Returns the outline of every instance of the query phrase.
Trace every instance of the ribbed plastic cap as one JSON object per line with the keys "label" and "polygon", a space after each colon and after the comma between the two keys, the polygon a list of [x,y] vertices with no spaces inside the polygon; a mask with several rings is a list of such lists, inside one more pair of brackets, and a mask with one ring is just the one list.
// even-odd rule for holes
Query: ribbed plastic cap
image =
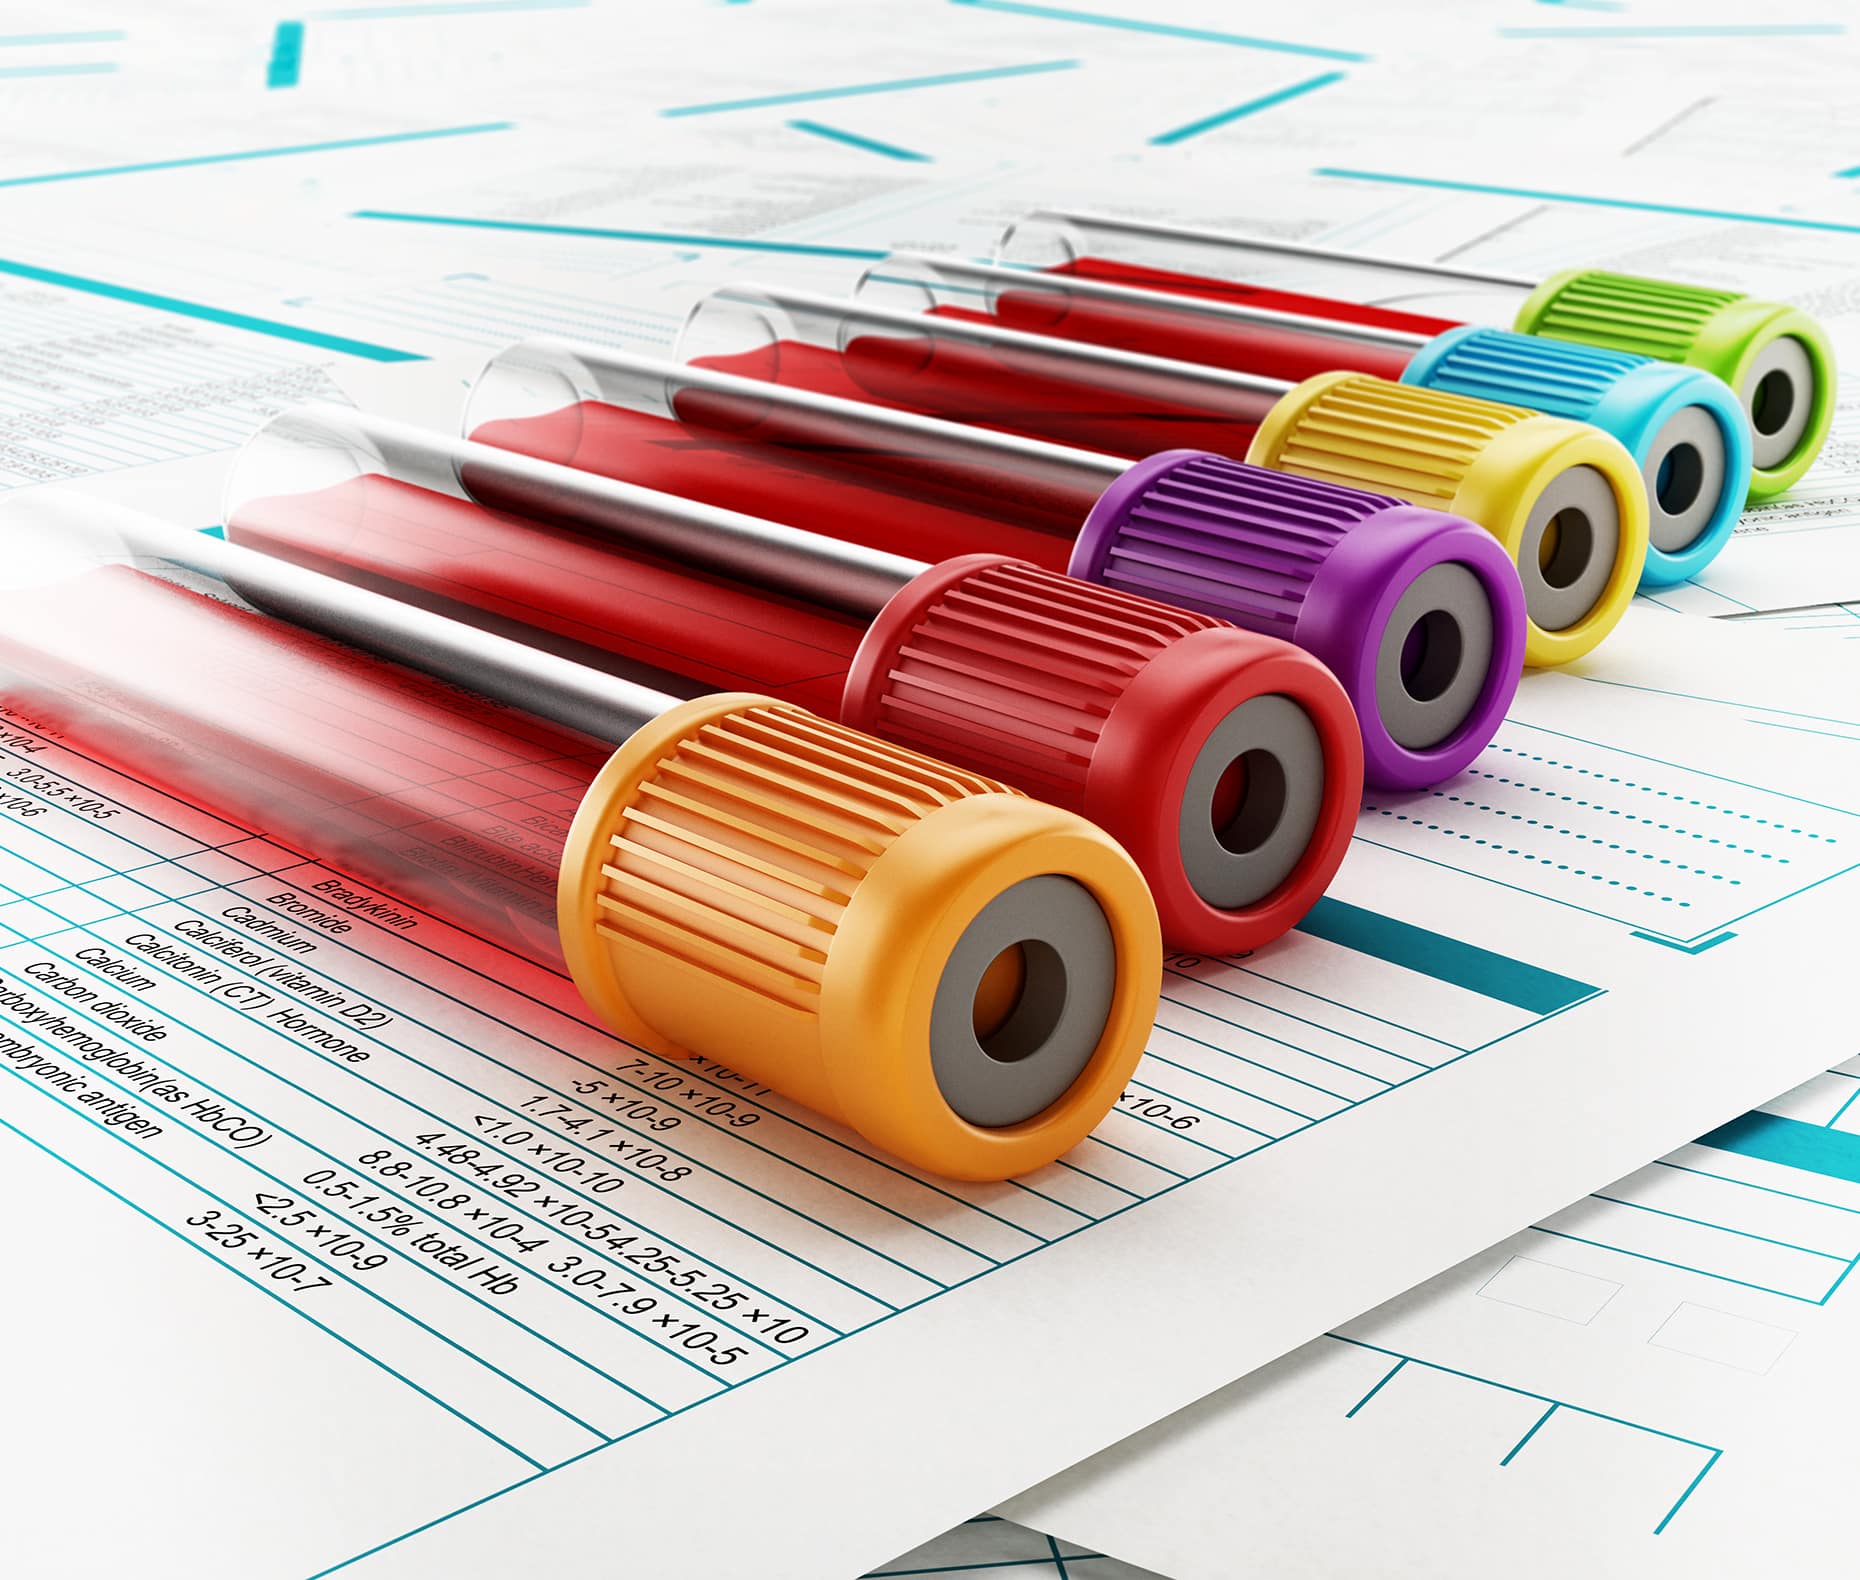
{"label": "ribbed plastic cap", "polygon": [[1309,378],[1283,396],[1254,434],[1248,461],[1318,480],[1375,490],[1469,519],[1493,533],[1516,565],[1526,600],[1526,664],[1565,664],[1594,648],[1620,620],[1636,588],[1647,550],[1648,522],[1644,484],[1631,457],[1617,440],[1586,424],[1503,405],[1345,372]]}
{"label": "ribbed plastic cap", "polygon": [[1460,518],[1352,488],[1301,478],[1197,451],[1173,451],[1139,461],[1104,493],[1080,533],[1071,565],[1073,575],[1176,602],[1295,643],[1326,665],[1342,684],[1359,720],[1368,783],[1390,788],[1416,788],[1440,782],[1464,768],[1492,738],[1516,689],[1524,653],[1525,616],[1517,571],[1489,532]]}
{"label": "ribbed plastic cap", "polygon": [[933,566],[896,594],[868,632],[851,667],[841,714],[846,722],[991,775],[1083,814],[1123,844],[1150,882],[1167,943],[1224,955],[1259,948],[1293,927],[1328,886],[1345,854],[1361,796],[1362,754],[1350,701],[1324,664],[1288,644],[1190,612],[1003,557],[975,555]]}
{"label": "ribbed plastic cap", "polygon": [[1650,541],[1641,586],[1670,586],[1702,572],[1732,536],[1750,486],[1751,449],[1748,422],[1735,394],[1721,379],[1703,370],[1621,351],[1476,326],[1462,326],[1436,337],[1413,358],[1401,376],[1403,383],[1496,402],[1506,402],[1593,425],[1621,441],[1640,468],[1649,503]]}
{"label": "ribbed plastic cap", "polygon": [[618,1034],[656,1053],[712,1057],[849,1126],[909,1163],[956,1178],[1001,1180],[1046,1165],[1081,1140],[1107,1113],[1140,1057],[1158,1001],[1161,956],[1155,909],[1139,872],[1112,839],[1076,815],[1009,792],[1002,785],[762,697],[722,694],[670,708],[622,745],[588,790],[568,836],[559,895],[560,941],[576,986]]}
{"label": "ribbed plastic cap", "polygon": [[1835,359],[1830,341],[1818,322],[1800,309],[1731,292],[1596,270],[1574,270],[1548,277],[1522,305],[1515,326],[1521,332],[1627,351],[1693,366],[1715,375],[1736,393],[1752,428],[1753,468],[1750,497],[1759,501],[1778,494],[1800,479],[1824,446],[1831,424],[1836,385]]}

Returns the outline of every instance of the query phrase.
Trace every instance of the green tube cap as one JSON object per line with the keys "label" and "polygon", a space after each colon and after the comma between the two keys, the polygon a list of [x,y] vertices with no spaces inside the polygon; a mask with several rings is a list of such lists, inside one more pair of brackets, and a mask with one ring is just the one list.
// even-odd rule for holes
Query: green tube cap
{"label": "green tube cap", "polygon": [[1692,366],[1717,375],[1736,392],[1752,426],[1753,464],[1750,497],[1754,503],[1777,495],[1799,480],[1822,450],[1831,425],[1836,383],[1834,353],[1822,326],[1800,309],[1735,293],[1595,270],[1572,270],[1547,278],[1524,303],[1514,326],[1521,332],[1616,349]]}

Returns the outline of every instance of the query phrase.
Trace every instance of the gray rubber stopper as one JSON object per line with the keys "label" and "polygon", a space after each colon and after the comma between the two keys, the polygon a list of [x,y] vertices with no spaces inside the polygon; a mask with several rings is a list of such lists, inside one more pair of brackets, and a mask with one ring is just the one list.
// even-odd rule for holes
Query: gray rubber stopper
{"label": "gray rubber stopper", "polygon": [[1397,744],[1414,751],[1428,749],[1450,738],[1463,725],[1483,694],[1495,645],[1494,619],[1490,600],[1478,576],[1462,563],[1447,561],[1431,566],[1407,586],[1385,625],[1376,658],[1376,704],[1385,730]]}
{"label": "gray rubber stopper", "polygon": [[[971,921],[950,953],[933,999],[929,1026],[932,1071],[945,1101],[964,1121],[995,1129],[1033,1118],[1064,1096],[1088,1066],[1108,1023],[1117,973],[1116,947],[1110,924],[1093,893],[1074,878],[1051,874],[1021,880],[995,897]],[[975,999],[983,977],[1000,953],[1018,946],[1025,971],[1019,996],[1002,1023],[983,1035],[975,1029]]]}
{"label": "gray rubber stopper", "polygon": [[1772,340],[1757,353],[1737,393],[1751,419],[1753,438],[1753,464],[1761,469],[1779,466],[1792,455],[1809,426],[1817,392],[1815,370],[1807,349],[1794,336],[1784,335]]}
{"label": "gray rubber stopper", "polygon": [[1725,440],[1717,419],[1705,407],[1686,406],[1675,412],[1655,437],[1641,466],[1649,498],[1651,542],[1660,550],[1673,554],[1689,548],[1716,516],[1728,484]]}
{"label": "gray rubber stopper", "polygon": [[[1323,749],[1316,727],[1302,707],[1282,694],[1255,696],[1233,710],[1208,734],[1188,777],[1179,819],[1179,850],[1187,878],[1198,895],[1211,906],[1231,910],[1261,902],[1287,879],[1308,847],[1323,801],[1326,775]],[[1224,774],[1237,760],[1245,777],[1237,808],[1216,826],[1215,796]]]}
{"label": "gray rubber stopper", "polygon": [[1605,475],[1591,466],[1574,466],[1552,480],[1539,495],[1524,528],[1516,558],[1530,619],[1543,631],[1560,631],[1576,624],[1591,611],[1609,584],[1620,545],[1620,516],[1614,491]]}

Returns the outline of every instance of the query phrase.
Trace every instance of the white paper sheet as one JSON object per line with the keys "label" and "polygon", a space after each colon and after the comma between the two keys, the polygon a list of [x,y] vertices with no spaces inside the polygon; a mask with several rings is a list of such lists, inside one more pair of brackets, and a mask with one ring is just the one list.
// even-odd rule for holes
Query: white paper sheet
{"label": "white paper sheet", "polygon": [[[1847,1051],[1838,939],[1855,882],[1822,839],[1855,815],[1836,694],[1777,696],[1775,647],[1677,633],[1678,616],[1647,610],[1587,677],[1537,677],[1483,779],[1371,811],[1333,906],[1306,933],[1239,965],[1177,962],[1153,1056],[1101,1140],[1026,1188],[957,1193],[897,1175],[774,1101],[757,1109],[764,1151],[723,1127],[742,1091],[675,1072],[709,1217],[641,1173],[626,1182],[627,1210],[706,1271],[763,1280],[771,1322],[802,1303],[857,1333],[729,1392],[596,1311],[526,1253],[448,1269],[412,1239],[463,1245],[479,1202],[364,1226],[338,1200],[260,1214],[256,1194],[304,1196],[303,1176],[390,1145],[416,1175],[417,1136],[537,1097],[653,1105],[663,1094],[614,1085],[626,1057],[581,1021],[565,988],[506,961],[438,964],[460,941],[431,919],[316,936],[282,1024],[210,1004],[172,974],[143,991],[191,1094],[138,1135],[120,1117],[149,1103],[90,1063],[57,1085],[73,1044],[55,1036],[0,1064],[0,1153],[25,1298],[0,1303],[0,1365],[12,1413],[34,1425],[1,1448],[6,1562],[35,1579],[100,1574],[290,1576],[321,1572],[472,1576],[613,1565],[677,1575],[851,1575],[981,1506],[1269,1359]],[[1036,202],[1063,201],[1380,245],[1410,224],[1436,241],[1536,219],[1528,203],[1306,177],[1311,164],[1391,140],[1414,89],[1381,75],[1505,26],[1491,7],[1457,6],[1424,29],[1388,7],[1244,25],[1212,0],[1154,19],[1095,0],[1083,7],[901,5],[875,40],[868,7],[361,6],[308,16],[294,57],[284,25],[227,7],[78,8],[67,25],[121,34],[7,57],[111,72],[12,80],[0,127],[8,262],[67,275],[86,312],[117,290],[429,357],[334,375],[353,398],[447,425],[475,360],[526,333],[663,346],[695,289],[764,272],[840,290],[871,251],[904,244],[982,251],[1000,224]],[[0,972],[245,905],[328,875],[32,738],[12,731],[0,783]],[[1660,64],[1429,75],[1428,135],[1454,140],[1475,112],[1583,161],[1656,134],[1693,102]],[[98,470],[84,488],[207,520],[220,462],[199,433],[192,461]],[[292,1037],[297,1018],[340,1037],[351,1025],[326,993],[397,1017],[359,1068]],[[1767,836],[1696,856],[1722,835],[1654,816],[1613,838],[1643,797],[1757,821]],[[244,1150],[185,1114],[207,1079],[268,1135]],[[253,346],[207,316],[141,301],[123,320]],[[794,91],[798,101],[668,119],[665,109]],[[35,777],[51,777],[123,810],[103,824]],[[386,1261],[352,1277],[340,1265],[365,1228]],[[1777,1007],[1739,997],[1747,981],[1801,986]],[[1769,254],[1744,260],[1751,285],[1779,291]],[[1591,237],[1559,230],[1542,251],[1554,263]],[[974,73],[967,81],[866,92],[873,84]],[[1248,113],[1158,145],[1229,108]],[[1521,1155],[1522,1132],[1560,1141]]]}
{"label": "white paper sheet", "polygon": [[[1764,702],[1764,638],[1651,612],[1587,675],[1535,676],[1499,743],[1468,775],[1430,795],[1372,801],[1336,895],[1285,942],[1235,965],[1177,958],[1150,1060],[1097,1140],[1023,1184],[978,1190],[915,1180],[774,1098],[635,1057],[582,1022],[566,985],[416,917],[211,817],[139,788],[16,720],[7,739],[1,966],[17,1054],[0,1063],[0,1143],[32,1214],[34,1299],[7,1310],[8,1397],[46,1431],[9,1440],[5,1485],[112,1479],[121,1523],[90,1534],[83,1561],[193,1574],[205,1550],[228,1572],[301,1577],[371,1552],[344,1573],[490,1575],[597,1549],[620,1508],[645,1511],[630,1550],[677,1573],[720,1574],[749,1526],[768,1575],[853,1572],[1155,1419],[1803,1073],[1847,1035],[1841,926],[1853,906],[1851,748]],[[592,1225],[626,1218],[661,1317],[717,1339],[686,1355],[568,1280],[639,1278],[583,1243]],[[106,1355],[131,1290],[138,1328],[163,1335],[135,1382],[136,1409],[101,1441],[93,1425],[125,1383],[116,1366],[44,1366],[45,1339]],[[43,1493],[8,1510],[25,1572],[58,1573],[74,1511]],[[241,1513],[209,1532],[148,1468],[184,1418],[188,1485],[215,1484]],[[144,1004],[166,1035],[125,1045],[92,999]],[[1795,988],[1784,1005],[1753,1004],[1725,984],[1754,977]],[[262,966],[190,943],[203,929],[256,946]],[[720,1304],[703,1310],[669,1282],[695,1267]],[[625,1184],[557,1191],[543,1168]],[[27,1000],[77,1029],[32,1035]],[[719,1478],[732,1489],[729,1526],[705,1518]],[[84,1061],[82,1035],[123,1052],[128,1063]],[[97,950],[148,980],[97,974]],[[83,978],[79,993],[43,989],[45,972]],[[825,1532],[820,1505],[861,1492]],[[1559,1144],[1518,1152],[1520,1126]],[[348,929],[305,926],[306,905]],[[153,938],[194,965],[147,954]],[[160,1134],[112,1119],[133,1109]]]}
{"label": "white paper sheet", "polygon": [[[1855,1389],[1856,1288],[1849,1276],[1860,1259],[1860,1059],[1848,1059],[1238,1383],[1005,1506],[1016,1514],[1163,1569],[1178,1580],[1229,1575],[1234,1550],[1263,1572],[1437,1577],[1599,1575],[1747,1577],[1844,1573],[1849,1545],[1845,1494],[1860,1464],[1842,1408]],[[1776,633],[1799,646],[1798,686],[1825,663],[1849,686],[1860,616],[1833,606],[1722,622]],[[1797,719],[1860,751],[1860,718]],[[1743,991],[1760,1000],[1768,985],[1752,980]]]}
{"label": "white paper sheet", "polygon": [[[1746,1117],[1672,1153],[1136,1438],[1008,1507],[1138,1556],[1181,1580],[1230,1575],[1235,1551],[1262,1573],[1439,1577],[1604,1575],[1748,1577],[1845,1573],[1850,1549],[1846,1496],[1860,1463],[1844,1414],[1855,1388],[1860,1311],[1849,1277],[1860,1258],[1860,1060],[1850,1060]],[[1350,1510],[1349,1519],[1319,1519],[1319,1508]]]}

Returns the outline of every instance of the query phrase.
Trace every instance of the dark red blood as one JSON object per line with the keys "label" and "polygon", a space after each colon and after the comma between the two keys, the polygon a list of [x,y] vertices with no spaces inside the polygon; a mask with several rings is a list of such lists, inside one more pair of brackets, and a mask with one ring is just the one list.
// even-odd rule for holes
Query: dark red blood
{"label": "dark red blood", "polygon": [[557,652],[653,683],[692,695],[711,690],[762,691],[836,717],[849,661],[866,629],[864,621],[717,578],[565,528],[503,513],[396,480],[369,474],[320,492],[258,499],[241,507],[226,526],[231,539],[358,584],[533,641],[539,632]]}
{"label": "dark red blood", "polygon": [[[1097,488],[1042,488],[1019,471],[975,463],[963,469],[891,446],[880,449],[816,420],[776,416],[738,396],[686,390],[677,396],[678,422],[589,401],[531,418],[490,422],[473,431],[473,439],[929,563],[975,552],[999,552],[1063,571],[1076,533],[1096,496]],[[802,347],[810,370],[830,372],[831,354]]]}
{"label": "dark red blood", "polygon": [[560,968],[555,913],[557,879],[569,822],[610,747],[271,619],[121,565],[74,576],[13,605],[0,640],[7,699],[62,732],[72,744],[142,781],[456,924],[469,951],[474,937]]}
{"label": "dark red blood", "polygon": [[[1167,296],[1151,304],[1110,303],[1069,295],[1062,289],[1029,284],[1002,291],[993,302],[994,321],[1003,327],[1078,342],[1251,373],[1296,382],[1321,373],[1347,369],[1397,380],[1413,354],[1405,348],[1351,345],[1295,328],[1215,322],[1172,309]],[[1282,301],[1262,299],[1274,293],[1252,293],[1247,304],[1287,311],[1303,311]],[[1212,292],[1174,293],[1213,297]]]}
{"label": "dark red blood", "polygon": [[1254,286],[1248,284],[1088,257],[1051,271],[1145,289],[1162,291],[1413,332],[1430,336],[1458,326],[1458,322],[1395,309]]}

